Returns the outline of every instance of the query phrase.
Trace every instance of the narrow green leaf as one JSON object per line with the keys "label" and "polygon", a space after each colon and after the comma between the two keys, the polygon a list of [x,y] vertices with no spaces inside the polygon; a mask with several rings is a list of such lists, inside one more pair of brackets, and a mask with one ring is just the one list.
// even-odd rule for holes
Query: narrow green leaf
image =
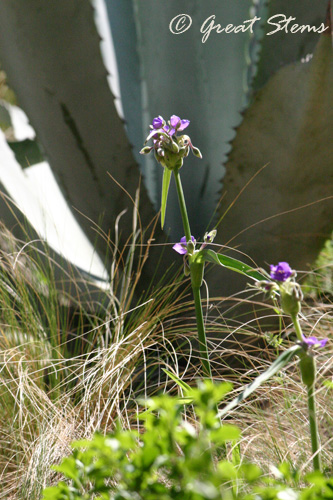
{"label": "narrow green leaf", "polygon": [[218,254],[212,250],[206,248],[203,252],[205,261],[220,265],[234,271],[247,276],[257,281],[264,280],[268,278],[250,266],[236,259],[220,254]]}
{"label": "narrow green leaf", "polygon": [[162,187],[161,209],[161,226],[163,230],[164,225],[166,209],[167,204],[167,200],[172,171],[167,168],[164,168]]}
{"label": "narrow green leaf", "polygon": [[175,375],[169,371],[163,368],[162,370],[180,387],[187,393],[191,392],[191,390],[192,390],[190,386],[180,379]]}
{"label": "narrow green leaf", "polygon": [[250,384],[245,388],[241,394],[234,399],[224,408],[219,412],[219,417],[223,416],[231,410],[237,406],[265,382],[279,371],[286,365],[290,362],[293,357],[299,353],[302,349],[302,347],[298,345],[293,345],[292,347],[282,353],[271,365],[267,370],[260,375]]}

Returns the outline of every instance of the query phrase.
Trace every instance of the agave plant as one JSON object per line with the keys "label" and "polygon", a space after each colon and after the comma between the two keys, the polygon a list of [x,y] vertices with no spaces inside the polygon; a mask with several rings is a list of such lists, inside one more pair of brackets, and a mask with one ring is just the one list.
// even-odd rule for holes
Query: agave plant
{"label": "agave plant", "polygon": [[[266,21],[275,15],[293,16],[299,25],[319,26],[325,22],[328,26],[333,15],[331,6],[325,19],[327,0],[292,2],[285,0],[245,0],[234,2],[227,0],[184,0],[180,6],[177,0],[120,0],[60,0],[56,2],[3,0],[1,4],[0,61],[8,77],[8,81],[37,135],[39,149],[32,138],[29,143],[16,140],[12,162],[26,167],[40,160],[40,151],[49,164],[68,203],[86,236],[94,244],[102,263],[107,262],[104,238],[96,238],[96,224],[105,238],[114,238],[114,223],[119,213],[131,204],[142,175],[139,209],[143,227],[148,226],[158,209],[163,171],[148,158],[138,154],[153,117],[178,115],[191,120],[191,136],[202,152],[204,161],[193,160],[193,166],[184,170],[182,177],[193,231],[198,239],[204,232],[215,212],[215,224],[222,221],[217,243],[235,245],[253,256],[259,265],[287,258],[292,265],[302,268],[313,259],[332,229],[332,196],[333,144],[331,138],[333,119],[333,82],[331,29],[321,35],[307,29],[297,33],[287,33],[285,29],[271,36],[266,34],[273,29]],[[200,29],[210,16],[223,27],[230,23],[238,26],[256,15],[259,19],[252,29],[237,34],[212,32],[204,44]],[[174,186],[171,186],[165,227],[172,240],[179,240],[181,229]],[[177,36],[170,31],[170,22],[182,12],[193,22],[186,32]],[[130,215],[122,218],[122,233],[124,242],[132,230]],[[213,293],[233,289],[229,276],[224,289],[211,278]],[[151,277],[156,269],[157,255],[147,263],[146,271]],[[155,234],[156,242],[166,238],[158,228]]]}

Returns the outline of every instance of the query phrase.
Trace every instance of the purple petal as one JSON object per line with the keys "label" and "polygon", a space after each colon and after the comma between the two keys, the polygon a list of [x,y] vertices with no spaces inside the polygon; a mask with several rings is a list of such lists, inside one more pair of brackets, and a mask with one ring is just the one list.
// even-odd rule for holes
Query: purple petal
{"label": "purple petal", "polygon": [[328,340],[327,338],[322,340],[320,340],[314,336],[306,337],[302,334],[302,338],[303,342],[309,346],[313,346],[324,347],[326,344]]}
{"label": "purple petal", "polygon": [[181,124],[178,129],[178,131],[182,131],[188,127],[190,123],[190,121],[185,119],[183,120],[181,120]]}
{"label": "purple petal", "polygon": [[170,135],[172,135],[176,132],[178,131],[182,131],[186,128],[187,128],[190,122],[190,121],[186,119],[182,120],[176,115],[172,115],[170,119],[170,123],[172,128],[170,130]]}
{"label": "purple petal", "polygon": [[162,116],[159,115],[159,116],[153,119],[152,125],[155,130],[162,128],[165,123],[165,122]]}
{"label": "purple petal", "polygon": [[177,127],[177,126],[181,121],[180,117],[176,116],[177,115],[172,115],[170,119],[170,123],[173,128],[176,129]]}
{"label": "purple petal", "polygon": [[182,255],[188,254],[187,253],[187,248],[183,245],[180,243],[176,243],[172,248],[178,253]]}
{"label": "purple petal", "polygon": [[[172,248],[178,253],[182,255],[188,254],[187,253],[187,249],[186,245],[187,245],[186,237],[184,236],[183,236],[180,241],[180,242],[175,244]],[[191,239],[193,243],[195,242],[195,238],[192,236],[191,235]]]}
{"label": "purple petal", "polygon": [[277,266],[271,265],[270,268],[270,275],[272,279],[283,282],[287,280],[292,274],[292,270],[287,262],[279,262]]}

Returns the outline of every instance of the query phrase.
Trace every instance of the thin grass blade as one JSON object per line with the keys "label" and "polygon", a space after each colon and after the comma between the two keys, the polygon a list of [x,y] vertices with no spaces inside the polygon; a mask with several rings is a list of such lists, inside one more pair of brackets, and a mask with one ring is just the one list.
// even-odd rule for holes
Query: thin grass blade
{"label": "thin grass blade", "polygon": [[175,375],[169,371],[163,368],[162,369],[174,382],[188,394],[190,391],[191,393],[191,387]]}

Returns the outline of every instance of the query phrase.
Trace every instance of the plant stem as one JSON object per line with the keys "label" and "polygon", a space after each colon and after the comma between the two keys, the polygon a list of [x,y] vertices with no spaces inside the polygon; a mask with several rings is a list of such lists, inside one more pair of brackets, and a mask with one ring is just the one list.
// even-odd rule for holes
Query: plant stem
{"label": "plant stem", "polygon": [[[321,463],[319,449],[319,443],[317,422],[316,415],[316,407],[314,387],[315,387],[316,371],[315,361],[312,355],[305,353],[303,357],[300,361],[300,367],[303,381],[307,387],[308,403],[308,409],[310,429],[311,443],[312,449],[314,470],[321,470]],[[291,316],[295,329],[298,340],[302,342],[302,329],[299,322],[298,316],[297,314]]]}
{"label": "plant stem", "polygon": [[[211,369],[209,359],[205,330],[203,317],[200,286],[193,286],[193,281],[194,263],[192,267],[190,264],[191,282],[195,305],[196,318],[201,359],[204,375],[212,379]],[[180,178],[179,171],[176,169],[174,173],[176,184],[178,199],[186,238],[186,242],[191,241],[191,233],[184,195]]]}
{"label": "plant stem", "polygon": [[294,325],[295,330],[297,337],[297,339],[301,342],[303,341],[302,336],[302,330],[299,322],[298,315],[296,314],[294,315],[292,315],[291,318]]}
{"label": "plant stem", "polygon": [[201,299],[200,288],[196,287],[192,287],[195,304],[196,319],[197,325],[199,344],[201,361],[204,373],[208,377],[212,380],[212,376],[207,346],[205,330],[203,318],[202,306]]}
{"label": "plant stem", "polygon": [[319,451],[318,429],[317,425],[316,412],[316,408],[314,388],[314,384],[307,387],[308,391],[308,407],[310,427],[311,441],[312,446],[313,462],[314,470],[321,470],[321,463]]}
{"label": "plant stem", "polygon": [[187,242],[191,240],[191,232],[188,218],[185,200],[181,182],[179,172],[179,170],[174,170],[174,174],[175,178],[178,197],[182,220],[185,233],[186,241]]}

